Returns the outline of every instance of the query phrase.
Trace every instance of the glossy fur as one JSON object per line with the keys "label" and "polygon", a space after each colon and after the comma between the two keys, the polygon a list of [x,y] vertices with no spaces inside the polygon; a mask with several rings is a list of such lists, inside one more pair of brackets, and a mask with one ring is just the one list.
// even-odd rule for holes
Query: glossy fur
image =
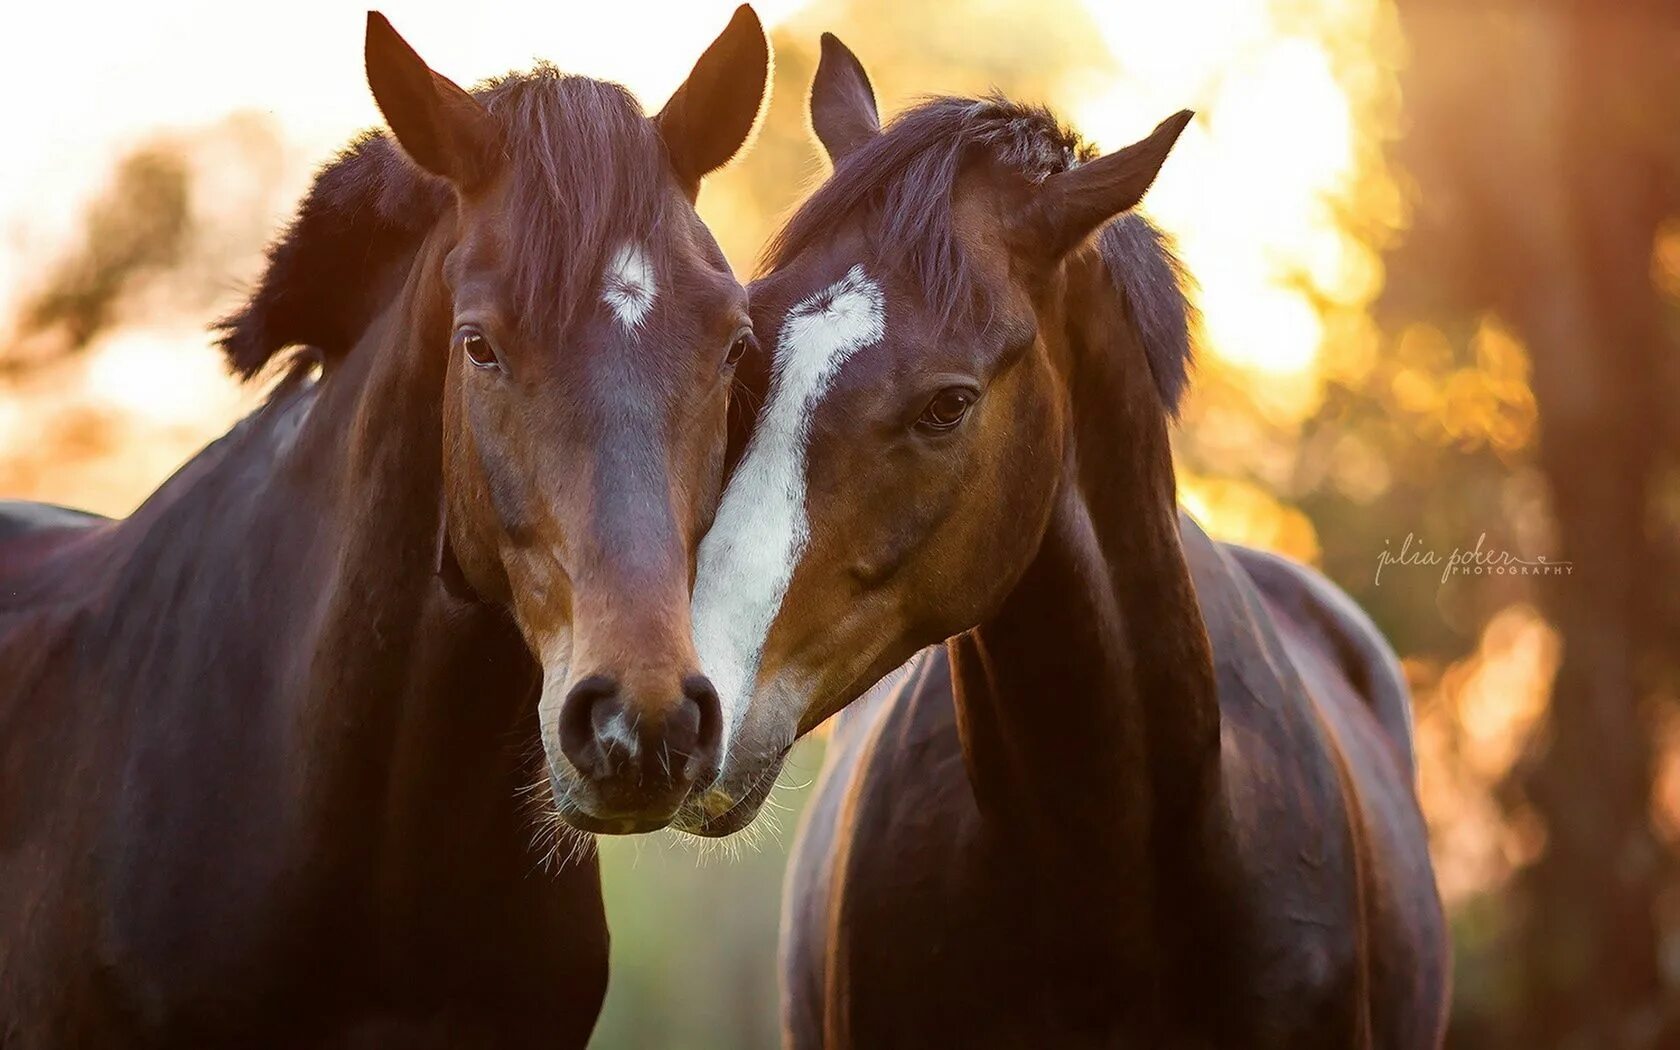
{"label": "glossy fur", "polygon": [[[694,545],[709,516],[721,466],[729,372],[723,360],[745,296],[690,205],[700,177],[742,144],[756,109],[702,104],[724,127],[649,119],[622,89],[540,68],[469,95],[427,69],[381,18],[369,18],[368,73],[395,136],[369,135],[321,174],[247,308],[227,323],[224,342],[235,371],[253,375],[279,354],[297,354],[266,403],[185,465],[131,516],[118,522],[26,503],[0,508],[0,1046],[8,1050],[171,1047],[584,1047],[606,990],[607,944],[593,840],[561,828],[553,809],[598,802],[546,745],[543,698],[556,661],[622,682],[623,703],[664,700],[693,669],[686,608]],[[599,281],[614,252],[634,240],[666,289],[635,333],[616,319]],[[764,81],[762,30],[744,8],[716,46],[733,99],[746,96],[733,79]],[[467,315],[496,332],[498,368],[468,362],[456,330]],[[716,60],[698,67],[685,92],[721,77]],[[576,640],[556,657],[555,634]]]}
{"label": "glossy fur", "polygon": [[[813,125],[836,159],[836,175],[793,220],[752,292],[757,330],[768,338],[791,308],[859,266],[884,292],[883,336],[852,354],[806,422],[807,540],[764,645],[750,706],[732,751],[775,765],[776,744],[819,723],[926,645],[904,674],[842,714],[788,874],[783,949],[785,1031],[793,1047],[1377,1047],[1425,1050],[1442,1039],[1449,972],[1444,924],[1413,781],[1409,702],[1396,660],[1368,618],[1317,573],[1272,556],[1211,541],[1177,509],[1168,428],[1189,371],[1188,304],[1165,241],[1130,209],[1148,186],[1187,114],[1132,147],[1097,159],[1045,113],[999,100],[934,99],[880,131],[861,65],[829,37],[813,96]],[[978,392],[959,425],[929,430],[926,409],[948,388]],[[721,784],[753,782],[730,761]],[[779,369],[789,348],[765,343]]]}

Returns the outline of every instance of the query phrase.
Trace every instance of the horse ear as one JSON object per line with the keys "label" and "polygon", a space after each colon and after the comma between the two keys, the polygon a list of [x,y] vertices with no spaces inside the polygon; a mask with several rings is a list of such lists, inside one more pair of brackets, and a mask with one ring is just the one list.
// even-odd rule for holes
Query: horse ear
{"label": "horse ear", "polygon": [[478,187],[494,172],[498,138],[494,119],[473,97],[456,84],[431,70],[382,15],[370,10],[367,17],[365,58],[368,82],[379,107],[403,151],[421,167],[449,180],[464,191]]}
{"label": "horse ear", "polygon": [[821,38],[821,57],[812,85],[810,104],[813,129],[829,156],[835,165],[880,132],[880,123],[875,94],[866,72],[854,53],[833,34],[825,32]]}
{"label": "horse ear", "polygon": [[738,6],[728,25],[698,60],[690,74],[654,119],[678,176],[691,200],[697,196],[701,178],[729,161],[745,144],[757,122],[767,90],[770,58],[768,41],[758,17],[749,5]]}
{"label": "horse ear", "polygon": [[1161,123],[1148,137],[1129,146],[1045,179],[1037,191],[1036,201],[1021,221],[1021,241],[1032,251],[1057,261],[1084,241],[1092,232],[1137,204],[1153,182],[1168,153],[1194,114],[1184,109]]}

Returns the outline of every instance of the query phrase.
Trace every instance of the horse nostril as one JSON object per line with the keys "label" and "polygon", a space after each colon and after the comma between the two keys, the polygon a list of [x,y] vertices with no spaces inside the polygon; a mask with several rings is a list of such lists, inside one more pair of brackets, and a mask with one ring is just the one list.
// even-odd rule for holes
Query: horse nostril
{"label": "horse nostril", "polygon": [[559,739],[562,752],[582,776],[593,779],[604,778],[612,773],[612,746],[608,741],[611,735],[603,732],[611,720],[619,714],[618,687],[614,680],[604,675],[591,675],[575,684],[563,702],[559,722]]}
{"label": "horse nostril", "polygon": [[664,743],[671,753],[687,758],[694,754],[699,744],[702,725],[702,715],[699,706],[691,700],[685,698],[672,709],[663,726]]}
{"label": "horse nostril", "polygon": [[721,711],[716,691],[705,677],[695,674],[683,680],[681,699],[658,708],[645,709],[624,695],[614,677],[593,674],[574,685],[562,705],[559,720],[559,748],[581,777],[613,792],[682,790],[707,786],[715,775],[721,735]]}
{"label": "horse nostril", "polygon": [[687,753],[688,758],[683,767],[684,778],[694,782],[697,787],[705,787],[716,773],[722,733],[720,701],[713,685],[704,675],[695,674],[687,677],[683,683],[684,704],[683,710],[695,723],[690,746],[678,749]]}

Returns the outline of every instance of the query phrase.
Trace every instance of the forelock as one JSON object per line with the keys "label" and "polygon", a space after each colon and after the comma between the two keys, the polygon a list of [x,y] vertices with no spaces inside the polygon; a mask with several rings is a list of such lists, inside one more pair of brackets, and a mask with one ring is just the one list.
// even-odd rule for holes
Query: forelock
{"label": "forelock", "polygon": [[510,169],[509,221],[518,238],[511,293],[523,324],[551,336],[565,331],[581,308],[599,299],[603,275],[627,245],[637,248],[657,275],[663,240],[661,217],[672,192],[668,157],[656,130],[633,97],[619,85],[560,73],[545,64],[531,74],[510,77],[493,85],[480,97],[505,130]]}
{"label": "forelock", "polygon": [[[632,239],[658,268],[662,211],[671,195],[668,157],[655,129],[633,97],[618,85],[562,73],[543,63],[528,73],[512,74],[483,84],[473,93],[500,124],[509,180],[509,227],[516,232],[509,303],[527,326],[549,335],[565,330],[583,304],[597,298],[603,271],[614,254]],[[220,343],[234,372],[250,378],[288,348],[304,347],[330,362],[348,353],[383,304],[378,299],[380,278],[389,266],[412,254],[452,200],[447,183],[415,166],[385,132],[365,133],[319,172],[289,226],[268,250],[265,271],[245,305],[218,324]]]}

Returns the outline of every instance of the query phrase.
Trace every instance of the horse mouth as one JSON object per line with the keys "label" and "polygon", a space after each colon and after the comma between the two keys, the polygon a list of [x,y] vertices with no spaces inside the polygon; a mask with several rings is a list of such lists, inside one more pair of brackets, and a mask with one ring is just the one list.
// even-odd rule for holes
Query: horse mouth
{"label": "horse mouth", "polygon": [[625,804],[626,800],[589,796],[587,800],[579,797],[577,785],[564,781],[550,766],[547,777],[553,817],[573,830],[595,835],[630,835],[651,833],[669,826],[681,811],[673,805],[643,808]]}
{"label": "horse mouth", "polygon": [[761,768],[747,791],[720,813],[709,814],[704,804],[704,797],[691,798],[678,812],[671,824],[672,829],[700,837],[719,838],[739,832],[750,824],[776,785],[785,759],[792,747],[790,743]]}

